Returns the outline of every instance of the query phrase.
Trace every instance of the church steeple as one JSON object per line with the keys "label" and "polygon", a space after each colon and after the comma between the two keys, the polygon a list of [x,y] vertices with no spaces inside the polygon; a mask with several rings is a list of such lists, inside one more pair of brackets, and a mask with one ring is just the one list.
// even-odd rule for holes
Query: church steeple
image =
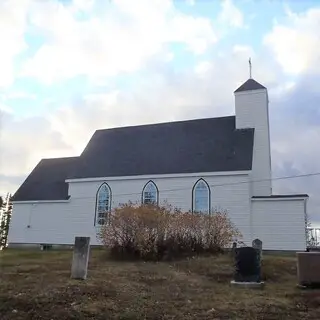
{"label": "church steeple", "polygon": [[[252,78],[250,78],[234,91],[235,101],[236,129],[254,128],[254,138],[252,166],[252,170],[251,174],[252,180],[252,187],[251,191],[253,196],[271,195],[272,191],[271,174],[271,157],[269,119],[268,102],[268,89],[256,81]],[[251,76],[251,60],[249,60],[249,76]]]}
{"label": "church steeple", "polygon": [[254,79],[250,78],[237,89],[233,92],[236,92],[234,93],[244,91],[257,90],[266,89],[266,87],[265,87],[256,81]]}
{"label": "church steeple", "polygon": [[252,78],[252,67],[251,58],[250,56],[248,63],[249,61],[249,79],[244,83],[237,89],[233,92],[237,92],[255,90],[266,89],[265,87],[256,81]]}

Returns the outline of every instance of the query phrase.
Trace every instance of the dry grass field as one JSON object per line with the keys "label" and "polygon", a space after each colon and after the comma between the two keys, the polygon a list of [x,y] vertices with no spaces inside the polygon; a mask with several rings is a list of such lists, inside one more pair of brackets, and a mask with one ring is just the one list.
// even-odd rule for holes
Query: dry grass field
{"label": "dry grass field", "polygon": [[224,255],[181,260],[174,262],[153,263],[116,261],[109,260],[103,250],[92,250],[89,263],[88,279],[84,281],[70,280],[72,251],[26,251],[10,249],[0,252],[0,316],[1,320],[14,319],[32,320],[43,319],[78,319],[179,319],[183,320],[196,319],[320,319],[320,291],[312,290],[301,290],[296,288],[296,266],[295,257],[264,256],[263,265],[263,277],[267,283],[263,290],[243,289],[230,287],[233,269],[230,255]]}

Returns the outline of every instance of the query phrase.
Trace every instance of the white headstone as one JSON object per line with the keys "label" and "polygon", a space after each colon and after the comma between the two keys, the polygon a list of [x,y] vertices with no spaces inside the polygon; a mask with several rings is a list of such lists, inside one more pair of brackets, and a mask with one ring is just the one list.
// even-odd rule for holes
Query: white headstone
{"label": "white headstone", "polygon": [[75,243],[74,247],[72,265],[71,274],[71,278],[74,279],[82,279],[82,280],[86,279],[87,275],[88,263],[89,259],[90,243],[90,237],[75,237]]}

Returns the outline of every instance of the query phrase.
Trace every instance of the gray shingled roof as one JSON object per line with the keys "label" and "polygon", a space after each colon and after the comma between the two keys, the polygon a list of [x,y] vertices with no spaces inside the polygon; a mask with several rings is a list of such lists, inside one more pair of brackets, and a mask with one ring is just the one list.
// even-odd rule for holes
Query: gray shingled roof
{"label": "gray shingled roof", "polygon": [[266,89],[265,87],[253,79],[249,79],[244,83],[237,89],[233,92],[238,92],[254,90],[262,89]]}
{"label": "gray shingled roof", "polygon": [[68,199],[68,185],[65,181],[69,172],[75,165],[79,157],[71,157],[67,158],[43,159],[40,161],[14,195],[12,201],[45,200],[61,200]]}
{"label": "gray shingled roof", "polygon": [[136,126],[99,130],[95,132],[81,156],[77,158],[42,160],[17,192],[14,200],[50,200],[67,198],[67,184],[63,181],[67,178],[81,178],[163,174],[207,172],[251,170],[253,146],[254,129],[235,130],[235,116],[202,119]]}
{"label": "gray shingled roof", "polygon": [[96,131],[81,156],[76,170],[70,174],[70,178],[77,178],[119,176],[203,172],[250,170],[252,162],[253,138],[253,129],[235,130],[235,116],[227,117],[202,119],[118,128]]}

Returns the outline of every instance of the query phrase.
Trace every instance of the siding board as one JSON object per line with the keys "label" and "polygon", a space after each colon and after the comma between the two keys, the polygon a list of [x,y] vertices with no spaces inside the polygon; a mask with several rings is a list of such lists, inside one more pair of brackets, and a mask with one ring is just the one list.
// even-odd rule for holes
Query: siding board
{"label": "siding board", "polygon": [[[159,190],[159,199],[160,203],[166,202],[185,211],[192,210],[192,187],[201,176],[191,176],[193,177],[148,178],[129,180],[123,180],[111,179],[107,181],[77,182],[69,183],[69,193],[71,197],[69,203],[54,203],[22,204],[16,203],[13,207],[13,213],[9,236],[9,243],[41,243],[64,244],[73,244],[75,236],[90,236],[93,244],[98,244],[94,224],[96,193],[102,183],[107,182],[112,192],[112,208],[129,201],[141,203],[142,188],[151,179],[155,182]],[[213,174],[209,176],[203,177],[211,187],[211,206],[227,210],[231,219],[243,234],[243,240],[250,244],[250,205],[248,175],[221,176]],[[29,220],[31,227],[27,228]]]}
{"label": "siding board", "polygon": [[273,199],[274,200],[258,201],[252,201],[253,227],[254,232],[253,234],[254,238],[260,238],[263,242],[263,248],[267,250],[292,250],[297,251],[306,249],[305,227],[304,216],[304,200],[288,200],[284,201]]}

